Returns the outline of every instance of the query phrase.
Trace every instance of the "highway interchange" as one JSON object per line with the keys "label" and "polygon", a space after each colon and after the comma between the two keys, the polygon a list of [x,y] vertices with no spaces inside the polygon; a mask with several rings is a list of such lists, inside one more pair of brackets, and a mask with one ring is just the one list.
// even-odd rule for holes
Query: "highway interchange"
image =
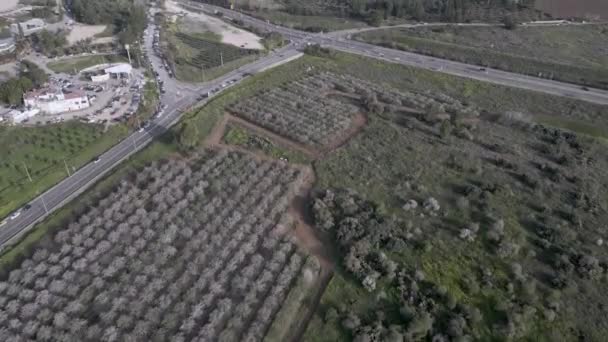
{"label": "highway interchange", "polygon": [[162,62],[152,51],[154,24],[150,23],[144,38],[144,46],[151,64],[165,85],[166,93],[161,95],[161,101],[166,109],[144,130],[134,132],[94,161],[86,165],[29,203],[29,209],[19,209],[19,214],[7,219],[0,228],[0,249],[14,241],[36,223],[75,197],[125,159],[144,147],[178,121],[188,109],[204,104],[208,100],[200,95],[220,92],[239,82],[249,74],[253,74],[298,57],[301,49],[310,44],[316,44],[338,50],[392,62],[503,85],[541,92],[600,104],[608,105],[608,92],[594,89],[584,90],[580,86],[490,69],[481,70],[479,67],[376,46],[347,39],[340,35],[313,34],[273,25],[261,20],[246,16],[241,13],[218,7],[205,5],[203,10],[211,12],[220,11],[228,19],[232,18],[241,20],[246,24],[262,30],[279,32],[292,43],[283,48],[210,82],[195,85],[182,83],[170,77],[162,67]]}

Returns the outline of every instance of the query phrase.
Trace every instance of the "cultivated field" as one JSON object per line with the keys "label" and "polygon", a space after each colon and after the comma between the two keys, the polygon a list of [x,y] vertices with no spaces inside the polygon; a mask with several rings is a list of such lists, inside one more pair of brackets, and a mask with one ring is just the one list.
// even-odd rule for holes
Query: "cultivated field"
{"label": "cultivated field", "polygon": [[229,63],[244,57],[256,54],[257,50],[250,50],[244,49],[230,45],[217,42],[207,38],[200,38],[181,33],[177,33],[176,38],[180,40],[186,45],[198,53],[190,59],[182,61],[178,59],[177,63],[185,63],[198,68],[210,69],[221,66],[225,63]]}
{"label": "cultivated field", "polygon": [[1,319],[3,340],[16,336],[44,339],[62,337],[68,340],[96,339],[115,340],[140,340],[190,339],[235,341],[258,341],[262,339],[291,287],[302,272],[312,282],[319,269],[318,264],[304,256],[290,240],[288,233],[293,224],[286,210],[294,193],[307,174],[280,163],[260,161],[239,153],[209,152],[187,161],[169,161],[148,166],[129,181],[124,180],[117,189],[68,226],[58,231],[51,241],[41,246],[0,284]]}
{"label": "cultivated field", "polygon": [[[2,158],[0,162],[0,219],[4,217],[40,192],[67,176],[66,163],[71,172],[88,162],[114,144],[125,134],[124,127],[117,126],[104,133],[103,126],[92,125],[73,122],[63,124],[47,125],[43,127],[0,127],[0,154]],[[29,171],[32,181],[26,176]]]}
{"label": "cultivated field", "polygon": [[507,30],[501,27],[466,27],[454,26],[407,28],[371,31],[360,34],[356,38],[371,43],[479,65],[492,67],[537,76],[605,88],[608,87],[608,60],[605,42],[608,38],[608,25],[572,25],[570,26],[535,27],[520,27],[515,30]]}
{"label": "cultivated field", "polygon": [[284,136],[291,138],[306,145],[320,146],[327,145],[334,138],[347,130],[357,112],[357,107],[324,96],[324,92],[330,89],[323,79],[314,76],[310,76],[301,80],[289,83],[285,86],[267,91],[233,105],[230,110],[239,116],[258,124]]}

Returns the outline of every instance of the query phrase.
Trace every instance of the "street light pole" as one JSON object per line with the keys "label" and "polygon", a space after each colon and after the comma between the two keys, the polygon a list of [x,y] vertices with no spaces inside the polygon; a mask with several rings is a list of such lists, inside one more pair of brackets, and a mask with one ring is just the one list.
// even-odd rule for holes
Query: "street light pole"
{"label": "street light pole", "polygon": [[27,163],[23,162],[24,167],[27,175],[30,182],[34,182],[33,181],[30,174],[26,164]]}
{"label": "street light pole", "polygon": [[64,160],[64,166],[65,164],[66,171],[68,175],[69,178],[71,175],[66,161],[64,158],[63,162]]}

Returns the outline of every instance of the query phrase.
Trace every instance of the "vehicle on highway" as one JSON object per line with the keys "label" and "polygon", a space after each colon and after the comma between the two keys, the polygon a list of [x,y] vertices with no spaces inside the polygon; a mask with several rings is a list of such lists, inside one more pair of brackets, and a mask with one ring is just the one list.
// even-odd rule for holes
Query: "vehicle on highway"
{"label": "vehicle on highway", "polygon": [[140,132],[144,132],[145,128],[146,127],[141,126],[138,131],[138,132],[142,133]]}
{"label": "vehicle on highway", "polygon": [[27,204],[22,208],[25,210],[29,210],[31,208],[31,204]]}
{"label": "vehicle on highway", "polygon": [[9,216],[9,219],[13,220],[20,216],[21,212],[22,211],[17,211],[13,213]]}
{"label": "vehicle on highway", "polygon": [[584,91],[589,91],[589,88],[587,86],[583,86],[580,88]]}
{"label": "vehicle on highway", "polygon": [[93,161],[94,163],[98,163],[100,161],[100,157],[96,157]]}

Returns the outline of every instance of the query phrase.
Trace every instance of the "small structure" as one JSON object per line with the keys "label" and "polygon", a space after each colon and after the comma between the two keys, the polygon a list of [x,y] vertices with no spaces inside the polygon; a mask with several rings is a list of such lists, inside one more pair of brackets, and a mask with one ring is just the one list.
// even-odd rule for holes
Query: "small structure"
{"label": "small structure", "polygon": [[16,49],[15,41],[13,37],[7,37],[9,38],[4,38],[0,39],[0,55],[3,55],[11,53]]}
{"label": "small structure", "polygon": [[23,35],[24,36],[28,36],[40,31],[44,29],[46,26],[45,22],[41,19],[37,18],[34,18],[23,22],[11,24],[10,29],[13,34],[17,36]]}
{"label": "small structure", "polygon": [[81,71],[86,77],[90,78],[92,82],[103,82],[107,81],[111,78],[126,78],[130,77],[133,69],[131,65],[127,63],[120,63],[116,64],[104,64],[98,65],[85,69]]}
{"label": "small structure", "polygon": [[53,87],[47,87],[41,89],[28,92],[24,94],[24,103],[27,108],[36,108],[45,113],[52,114],[57,114],[65,112],[81,110],[90,107],[90,102],[85,92],[78,90],[66,91]]}
{"label": "small structure", "polygon": [[105,73],[110,75],[111,77],[116,78],[121,78],[130,77],[132,70],[133,69],[131,65],[127,63],[119,63],[121,64],[116,64],[112,66],[105,69]]}

